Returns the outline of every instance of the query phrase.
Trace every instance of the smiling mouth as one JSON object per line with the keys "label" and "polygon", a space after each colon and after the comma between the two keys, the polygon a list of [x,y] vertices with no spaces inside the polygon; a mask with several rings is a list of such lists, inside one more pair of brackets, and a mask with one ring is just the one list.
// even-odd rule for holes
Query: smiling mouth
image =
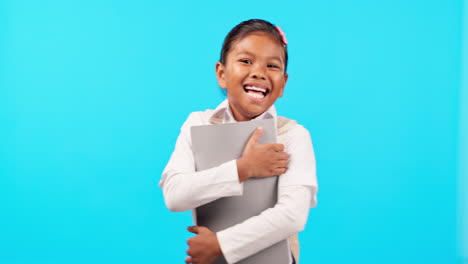
{"label": "smiling mouth", "polygon": [[269,89],[252,85],[246,85],[244,86],[244,90],[248,95],[248,96],[254,99],[262,99],[268,95],[270,91]]}

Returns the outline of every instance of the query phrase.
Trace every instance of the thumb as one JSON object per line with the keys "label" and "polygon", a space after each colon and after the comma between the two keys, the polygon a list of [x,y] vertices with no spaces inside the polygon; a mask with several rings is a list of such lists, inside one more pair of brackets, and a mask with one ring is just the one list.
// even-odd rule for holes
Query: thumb
{"label": "thumb", "polygon": [[199,226],[190,226],[186,229],[190,232],[196,234],[198,234],[200,230],[199,231]]}
{"label": "thumb", "polygon": [[263,134],[263,129],[262,127],[258,127],[252,134],[247,143],[245,148],[247,149],[248,148],[252,146],[257,144],[261,135]]}

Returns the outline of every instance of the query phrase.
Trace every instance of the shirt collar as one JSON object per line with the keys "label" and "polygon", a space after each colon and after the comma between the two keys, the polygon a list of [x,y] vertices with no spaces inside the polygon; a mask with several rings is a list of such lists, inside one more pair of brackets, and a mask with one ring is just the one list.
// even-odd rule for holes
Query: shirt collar
{"label": "shirt collar", "polygon": [[[210,123],[217,124],[228,123],[232,123],[237,122],[234,118],[227,99],[225,99],[222,103],[218,105],[209,118]],[[272,118],[276,119],[277,115],[276,109],[275,108],[273,104],[269,109],[254,119],[255,120]]]}

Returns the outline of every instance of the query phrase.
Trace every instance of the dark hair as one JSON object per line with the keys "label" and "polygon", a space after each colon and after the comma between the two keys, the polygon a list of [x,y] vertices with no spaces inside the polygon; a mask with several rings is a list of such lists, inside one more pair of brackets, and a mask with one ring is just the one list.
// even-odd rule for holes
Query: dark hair
{"label": "dark hair", "polygon": [[271,23],[267,21],[260,19],[253,19],[244,21],[234,27],[228,34],[225,38],[222,47],[220,57],[220,62],[225,65],[227,55],[231,47],[233,42],[237,40],[242,38],[251,33],[258,32],[262,32],[266,33],[270,35],[280,43],[284,47],[285,61],[285,67],[284,72],[286,72],[288,61],[288,53],[286,44],[283,41],[283,39],[276,27]]}

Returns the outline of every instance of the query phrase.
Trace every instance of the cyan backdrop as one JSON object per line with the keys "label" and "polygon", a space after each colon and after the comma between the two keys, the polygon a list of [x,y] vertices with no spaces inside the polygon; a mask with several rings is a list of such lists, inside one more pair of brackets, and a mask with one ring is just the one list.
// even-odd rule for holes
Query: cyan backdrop
{"label": "cyan backdrop", "polygon": [[281,26],[288,36],[290,53],[289,80],[284,97],[276,103],[280,114],[297,120],[311,131],[316,153],[320,188],[318,208],[312,209],[306,229],[301,235],[301,263],[333,264],[338,263],[462,263],[462,257],[468,255],[462,231],[466,192],[461,184],[467,151],[461,147],[468,127],[466,108],[462,108],[462,86],[467,94],[466,67],[462,66],[463,32],[463,0],[305,1],[69,1],[47,0],[42,1],[4,0],[0,5],[0,263],[182,263],[185,256],[185,241],[190,235],[184,228],[192,224],[190,213],[171,213],[166,209],[157,183],[173,148],[180,126],[190,112],[214,107],[224,98],[216,84],[214,69],[224,36],[236,23],[251,18],[263,18]]}

